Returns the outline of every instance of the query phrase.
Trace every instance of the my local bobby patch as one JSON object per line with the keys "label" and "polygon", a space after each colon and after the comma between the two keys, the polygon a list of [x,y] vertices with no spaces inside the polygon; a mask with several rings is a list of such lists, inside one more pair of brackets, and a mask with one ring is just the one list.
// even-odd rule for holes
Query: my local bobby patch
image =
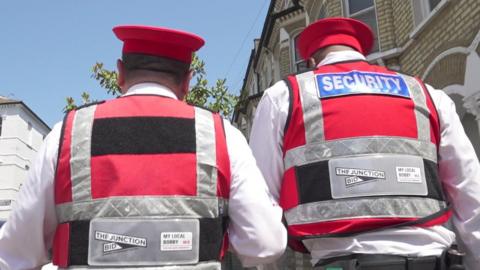
{"label": "my local bobby patch", "polygon": [[340,73],[336,73],[320,74],[316,75],[318,86],[318,96],[321,98],[355,94],[377,94],[410,97],[410,94],[406,83],[402,77],[398,75],[369,72],[351,71],[352,72]]}

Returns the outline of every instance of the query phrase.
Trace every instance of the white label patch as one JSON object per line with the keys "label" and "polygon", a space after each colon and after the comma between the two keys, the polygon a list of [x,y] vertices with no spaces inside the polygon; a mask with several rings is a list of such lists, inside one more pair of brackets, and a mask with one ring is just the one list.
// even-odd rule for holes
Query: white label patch
{"label": "white label patch", "polygon": [[125,235],[96,231],[95,234],[95,239],[97,240],[116,243],[120,244],[124,244],[133,246],[142,247],[146,247],[147,245],[147,240],[146,238],[142,238]]}
{"label": "white label patch", "polygon": [[192,250],[193,246],[193,241],[192,232],[162,232],[161,235],[161,243],[160,245],[161,251],[177,251]]}
{"label": "white label patch", "polygon": [[345,187],[351,187],[358,184],[370,183],[377,180],[385,179],[385,172],[383,171],[373,170],[369,169],[347,168],[337,167],[335,169],[336,175],[341,176],[349,176],[345,178]]}
{"label": "white label patch", "polygon": [[336,168],[336,174],[340,176],[355,176],[373,178],[385,179],[385,172],[376,170],[367,169],[347,168]]}
{"label": "white label patch", "polygon": [[396,167],[396,171],[397,179],[398,182],[407,183],[422,183],[421,170],[420,168],[416,167]]}

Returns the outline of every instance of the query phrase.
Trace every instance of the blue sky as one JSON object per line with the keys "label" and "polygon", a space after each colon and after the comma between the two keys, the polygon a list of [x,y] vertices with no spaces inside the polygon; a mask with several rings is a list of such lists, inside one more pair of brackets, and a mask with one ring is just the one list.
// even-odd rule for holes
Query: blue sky
{"label": "blue sky", "polygon": [[79,101],[82,91],[88,91],[95,100],[109,98],[91,77],[91,68],[97,61],[103,62],[108,69],[114,69],[116,60],[121,56],[121,42],[115,38],[111,30],[113,26],[123,24],[145,24],[186,30],[202,36],[207,42],[198,55],[205,61],[209,81],[213,83],[218,78],[226,77],[230,92],[237,94],[240,89],[254,39],[260,36],[270,0],[177,0],[173,1],[157,0],[128,1],[124,0],[50,0],[36,1],[17,0],[13,1],[0,1],[0,95],[23,101],[47,123],[51,126],[63,117],[62,109],[65,104],[65,98],[70,95]]}

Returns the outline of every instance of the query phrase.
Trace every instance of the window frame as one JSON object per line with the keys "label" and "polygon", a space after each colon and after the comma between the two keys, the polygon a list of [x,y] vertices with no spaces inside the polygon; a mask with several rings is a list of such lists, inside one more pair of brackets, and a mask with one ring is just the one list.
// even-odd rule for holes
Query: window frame
{"label": "window frame", "polygon": [[419,25],[425,20],[429,17],[429,16],[434,10],[434,9],[442,3],[442,0],[434,7],[432,8],[430,1],[431,0],[425,1],[411,0],[413,9],[414,21],[415,26]]}
{"label": "window frame", "polygon": [[321,1],[323,2],[320,5],[320,9],[319,9],[317,14],[316,16],[316,20],[327,18],[327,10],[326,6],[325,1]]}
{"label": "window frame", "polygon": [[28,121],[27,124],[28,140],[28,144],[33,147],[33,125],[32,123]]}
{"label": "window frame", "polygon": [[345,2],[346,6],[346,12],[348,15],[348,17],[357,16],[362,15],[372,10],[373,9],[375,9],[376,5],[375,0],[373,0],[373,4],[372,6],[356,12],[352,14],[350,12],[350,0],[346,0]]}
{"label": "window frame", "polygon": [[[421,1],[411,0],[411,4],[413,15],[414,30],[410,34],[410,39],[415,39],[429,23],[432,19],[438,15],[452,0],[442,0],[432,9],[426,14],[422,14],[425,12],[426,8],[430,8],[430,1]],[[417,22],[420,11],[423,20]]]}
{"label": "window frame", "polygon": [[292,1],[293,0],[284,0],[283,5],[283,9],[286,9],[294,5]]}
{"label": "window frame", "polygon": [[305,63],[306,65],[305,71],[306,70],[308,69],[307,61],[302,59],[300,55],[298,55],[300,59],[297,59],[297,50],[296,41],[299,36],[303,30],[305,28],[300,28],[294,30],[291,35],[290,42],[290,50],[291,56],[290,60],[291,64],[291,70],[293,73],[300,72],[302,71],[298,68],[299,63],[300,64]]}
{"label": "window frame", "polygon": [[[369,12],[374,11],[376,25],[376,29],[371,29],[377,32],[376,33],[375,40],[378,45],[378,49],[375,51],[372,50],[369,54],[378,53],[382,51],[381,48],[380,36],[379,29],[378,20],[378,16],[376,4],[376,0],[373,0],[373,4],[372,6],[356,12],[352,14],[350,14],[350,0],[345,0],[341,2],[344,4],[344,11],[348,18],[351,18],[356,19],[357,16],[361,16]],[[357,0],[351,0],[354,1],[359,1]]]}

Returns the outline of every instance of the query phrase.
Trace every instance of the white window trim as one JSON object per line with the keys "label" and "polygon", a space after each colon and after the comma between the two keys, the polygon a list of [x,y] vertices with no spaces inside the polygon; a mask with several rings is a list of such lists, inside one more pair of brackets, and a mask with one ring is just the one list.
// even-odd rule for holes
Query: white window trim
{"label": "white window trim", "polygon": [[[412,7],[413,11],[414,21],[415,26],[419,25],[425,18],[427,18],[431,11],[430,6],[430,4],[428,0],[421,1],[415,0],[411,0]],[[421,19],[417,21],[416,16],[420,15]]]}
{"label": "white window trim", "polygon": [[33,138],[34,134],[33,131],[34,133],[33,124],[31,122],[27,122],[27,126],[28,138],[28,142],[31,147],[33,144]]}
{"label": "white window trim", "polygon": [[252,81],[250,81],[248,87],[249,91],[249,95],[254,95],[256,92],[256,90],[254,86],[254,82]]}
{"label": "white window trim", "polygon": [[287,9],[291,4],[291,0],[284,0],[283,7],[283,9]]}
{"label": "white window trim", "polygon": [[349,17],[356,16],[360,16],[366,13],[371,11],[371,10],[375,9],[375,2],[374,0],[374,5],[370,7],[364,9],[356,12],[357,13],[350,14],[349,11],[349,7],[348,0],[347,1],[347,12],[349,16]]}
{"label": "white window trim", "polygon": [[471,52],[469,48],[459,47],[454,47],[442,52],[433,59],[427,67],[424,72],[422,76],[421,75],[422,80],[424,80],[439,61],[452,54],[464,54],[468,56]]}
{"label": "white window trim", "polygon": [[272,66],[271,59],[267,59],[266,62],[267,60],[265,67],[265,74],[264,74],[266,82],[265,89],[270,87],[273,83],[272,70]]}
{"label": "white window trim", "polygon": [[378,52],[374,52],[374,53],[378,53],[382,51],[382,47],[381,46],[379,29],[378,20],[378,14],[376,6],[376,0],[373,0],[373,6],[356,12],[357,13],[350,14],[349,7],[349,0],[345,0],[341,2],[344,8],[345,14],[350,18],[353,16],[358,16],[368,12],[372,10],[372,8],[375,12],[375,18],[377,26],[376,32],[376,40],[378,44]]}
{"label": "white window trim", "polygon": [[279,52],[279,47],[277,46],[273,51],[276,53],[272,53],[272,60],[273,64],[272,66],[273,72],[272,70],[273,76],[273,81],[275,82],[281,79],[280,70],[279,64],[280,65],[278,58]]}
{"label": "white window trim", "polygon": [[385,51],[381,51],[373,53],[370,54],[366,57],[367,61],[377,61],[381,59],[397,57],[398,56],[403,52],[403,49],[399,47],[398,47]]}
{"label": "white window trim", "polygon": [[[316,20],[323,19],[328,17],[327,14],[328,14],[327,9],[327,5],[326,0],[323,0],[320,6],[320,10],[319,8],[316,18]],[[321,18],[320,16],[322,10],[323,11],[323,15]]]}
{"label": "white window trim", "polygon": [[[441,0],[438,4],[428,15],[428,17],[424,18],[422,22],[418,24],[412,32],[411,31],[410,37],[411,39],[415,39],[429,23],[431,21],[440,13],[440,11],[444,9],[452,0]],[[412,10],[415,6],[412,2]],[[415,20],[414,16],[412,19]],[[411,0],[414,1],[416,0]]]}
{"label": "white window trim", "polygon": [[290,52],[291,58],[290,56],[291,70],[293,73],[298,72],[297,67],[298,64],[302,62],[305,62],[305,60],[298,60],[298,62],[295,58],[296,51],[295,40],[300,34],[303,30],[302,28],[298,28],[298,29],[293,30],[291,35],[290,36]]}

